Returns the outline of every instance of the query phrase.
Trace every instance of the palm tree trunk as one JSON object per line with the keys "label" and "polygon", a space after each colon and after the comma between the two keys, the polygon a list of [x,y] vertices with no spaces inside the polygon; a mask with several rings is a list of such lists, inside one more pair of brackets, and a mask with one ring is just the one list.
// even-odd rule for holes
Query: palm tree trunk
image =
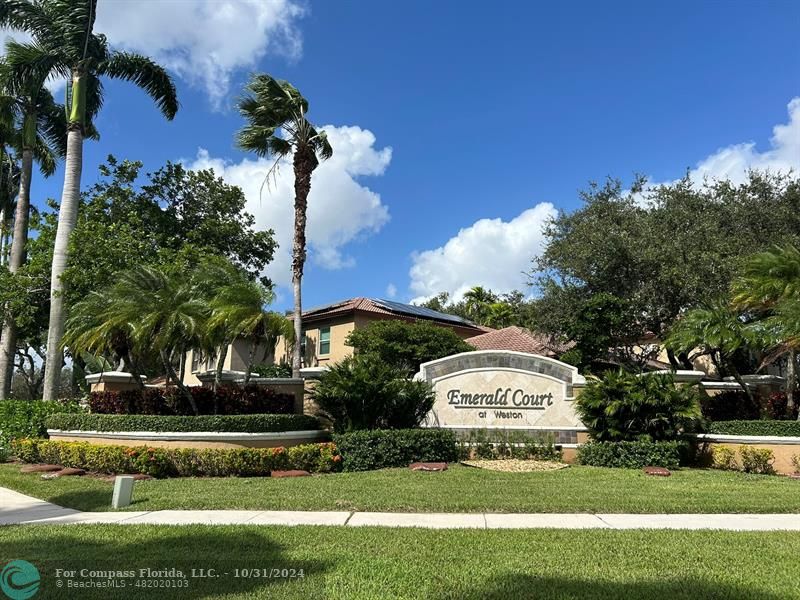
{"label": "palm tree trunk", "polygon": [[164,368],[168,378],[173,380],[181,393],[188,402],[195,416],[199,414],[198,408],[190,391],[180,379],[177,375],[172,364],[172,357],[165,351],[161,349],[160,354]]}
{"label": "palm tree trunk", "polygon": [[215,377],[213,386],[213,390],[216,394],[217,389],[221,384],[221,380],[224,364],[227,356],[228,350],[228,344],[224,340],[220,347],[219,353],[216,366]]}
{"label": "palm tree trunk", "polygon": [[292,372],[293,378],[299,378],[302,364],[302,309],[301,286],[306,255],[306,238],[307,202],[310,190],[311,176],[317,162],[313,149],[306,147],[297,148],[293,161],[295,180],[295,209],[292,272],[292,278],[294,297],[294,323],[295,343],[293,351]]}
{"label": "palm tree trunk", "polygon": [[61,345],[65,324],[64,286],[61,278],[67,266],[69,241],[76,224],[79,205],[82,162],[83,133],[81,127],[71,127],[68,133],[65,167],[65,178],[59,215],[51,273],[51,289],[49,323],[47,346],[47,356],[43,395],[44,400],[53,400],[57,398],[58,382],[63,362],[63,353]]}
{"label": "palm tree trunk", "polygon": [[[33,149],[27,145],[23,149],[19,191],[15,215],[13,238],[8,266],[11,273],[15,273],[25,264],[29,222],[30,204],[30,193],[33,162]],[[13,360],[16,349],[17,335],[16,324],[10,319],[3,326],[0,344],[0,399],[6,399],[10,393],[11,381],[13,373]]]}
{"label": "palm tree trunk", "polygon": [[245,377],[244,381],[244,385],[249,384],[251,378],[258,342],[258,337],[254,337],[249,350],[247,368]]}
{"label": "palm tree trunk", "polygon": [[[792,416],[795,406],[794,392],[796,384],[796,351],[792,349],[788,352],[787,369],[786,393],[787,403],[787,412]],[[798,420],[800,420],[800,414],[798,414]]]}
{"label": "palm tree trunk", "polygon": [[[5,208],[0,209],[0,265],[3,265],[5,260],[5,248],[6,244],[5,237]],[[0,199],[1,203],[4,199]]]}

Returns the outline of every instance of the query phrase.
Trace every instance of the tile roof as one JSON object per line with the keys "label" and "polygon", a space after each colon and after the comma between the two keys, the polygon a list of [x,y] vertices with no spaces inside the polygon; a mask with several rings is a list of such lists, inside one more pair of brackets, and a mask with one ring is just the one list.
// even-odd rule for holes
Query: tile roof
{"label": "tile roof", "polygon": [[555,357],[566,349],[561,344],[552,342],[548,337],[542,334],[538,334],[517,326],[512,326],[489,332],[464,340],[478,350],[507,350],[538,354],[551,357]]}

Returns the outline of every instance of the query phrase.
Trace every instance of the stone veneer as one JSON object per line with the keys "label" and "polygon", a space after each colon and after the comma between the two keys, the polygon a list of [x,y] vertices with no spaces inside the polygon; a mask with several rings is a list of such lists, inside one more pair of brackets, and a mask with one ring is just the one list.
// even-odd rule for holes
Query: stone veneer
{"label": "stone veneer", "polygon": [[585,386],[585,380],[578,372],[577,368],[562,362],[543,356],[511,351],[502,351],[489,350],[462,353],[422,364],[416,378],[430,382],[434,380],[449,374],[466,370],[486,368],[511,368],[550,376],[565,382],[567,386],[567,397],[574,396],[574,387],[581,387]]}

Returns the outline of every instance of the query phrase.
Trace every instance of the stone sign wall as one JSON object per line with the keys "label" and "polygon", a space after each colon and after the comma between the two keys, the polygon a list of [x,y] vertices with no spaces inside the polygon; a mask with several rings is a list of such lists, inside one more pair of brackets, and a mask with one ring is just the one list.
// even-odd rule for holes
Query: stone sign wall
{"label": "stone sign wall", "polygon": [[425,425],[461,429],[520,429],[579,430],[584,428],[574,410],[575,390],[586,383],[575,367],[543,356],[509,351],[478,351],[459,354],[423,364],[416,378],[432,383],[436,396],[433,408],[426,421]]}

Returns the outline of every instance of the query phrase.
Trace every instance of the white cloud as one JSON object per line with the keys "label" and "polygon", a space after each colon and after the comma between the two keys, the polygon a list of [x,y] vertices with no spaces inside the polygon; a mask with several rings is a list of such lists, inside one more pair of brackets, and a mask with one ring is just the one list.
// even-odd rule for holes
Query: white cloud
{"label": "white cloud", "polygon": [[113,46],[143,52],[190,82],[204,87],[215,106],[220,106],[228,91],[231,75],[235,70],[253,68],[268,51],[292,59],[298,58],[302,51],[302,38],[296,23],[306,12],[305,8],[295,0],[164,0],[157,1],[116,0],[100,4],[95,30],[107,35]]}
{"label": "white cloud", "polygon": [[[501,293],[525,286],[526,279],[522,272],[530,267],[530,260],[541,253],[544,245],[541,226],[549,216],[555,215],[555,208],[550,203],[542,203],[507,222],[497,219],[483,219],[462,230],[442,247],[417,253],[412,256],[413,265],[410,271],[410,289],[418,296],[415,300],[424,300],[441,291],[447,291],[457,300],[472,286],[481,285]],[[698,162],[689,174],[690,180],[699,183],[706,179],[728,179],[734,182],[744,182],[749,170],[769,170],[775,172],[800,171],[800,96],[791,100],[788,105],[788,122],[774,126],[769,149],[759,153],[754,142],[739,143],[722,148]],[[640,201],[647,204],[647,196],[643,194]]]}
{"label": "white cloud", "polygon": [[397,287],[393,284],[391,283],[387,285],[386,292],[385,291],[386,295],[389,299],[392,299],[396,297],[398,292]]}
{"label": "white cloud", "polygon": [[[313,174],[308,209],[307,237],[310,261],[327,269],[340,269],[354,266],[355,260],[345,252],[347,244],[379,231],[389,219],[388,209],[379,195],[356,179],[361,176],[382,175],[392,159],[392,150],[388,147],[380,149],[375,148],[376,137],[369,131],[356,126],[344,127],[324,126],[334,150],[333,158],[321,163]],[[237,163],[210,156],[206,150],[200,149],[195,160],[185,162],[190,169],[211,168],[228,182],[242,188],[247,198],[247,210],[254,215],[258,229],[274,229],[280,246],[273,262],[267,267],[267,273],[278,285],[288,285],[292,279],[290,271],[293,228],[294,179],[290,157],[281,161],[275,179],[270,177],[269,184],[261,187],[272,164],[270,159],[245,159]]]}
{"label": "white cloud", "polygon": [[[204,88],[213,106],[220,109],[229,91],[231,76],[236,70],[253,69],[268,52],[292,60],[298,59],[302,53],[302,36],[296,24],[307,12],[303,4],[294,0],[115,0],[99,3],[95,32],[106,34],[113,48],[136,51],[149,56],[190,83]],[[24,33],[0,30],[0,38],[12,37],[24,41],[30,39]],[[63,79],[47,84],[54,92],[64,87]]]}
{"label": "white cloud", "polygon": [[704,179],[728,179],[735,183],[742,183],[747,177],[747,172],[751,170],[768,170],[776,172],[800,171],[800,97],[795,97],[787,104],[788,122],[774,126],[769,149],[762,152],[757,151],[755,142],[740,143],[721,148],[696,164],[695,168],[688,173],[693,182],[701,183]]}
{"label": "white cloud", "polygon": [[413,265],[409,273],[411,279],[410,288],[419,301],[442,291],[449,292],[454,300],[460,299],[467,290],[473,286],[480,285],[501,293],[523,288],[527,280],[525,272],[529,270],[532,257],[540,253],[544,245],[543,226],[548,219],[556,215],[556,208],[550,203],[541,203],[506,222],[498,219],[482,219],[461,230],[442,247],[417,253],[412,256]]}

